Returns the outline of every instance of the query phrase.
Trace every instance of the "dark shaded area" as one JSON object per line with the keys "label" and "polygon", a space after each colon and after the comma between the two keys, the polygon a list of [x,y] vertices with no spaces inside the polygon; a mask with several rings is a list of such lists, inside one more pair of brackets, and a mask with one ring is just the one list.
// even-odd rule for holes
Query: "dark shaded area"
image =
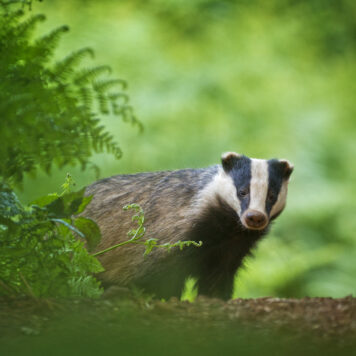
{"label": "dark shaded area", "polygon": [[173,298],[168,302],[155,301],[148,298],[128,296],[119,298],[115,297],[98,300],[47,300],[37,301],[28,299],[0,300],[0,354],[5,355],[94,355],[98,354],[155,355],[214,355],[218,354],[229,355],[256,355],[261,353],[271,355],[314,355],[319,352],[325,355],[351,355],[356,349],[355,333],[356,329],[356,299],[351,297],[341,299],[323,298],[281,299],[277,298],[237,299],[225,303],[219,299],[199,298],[195,303],[181,302]]}

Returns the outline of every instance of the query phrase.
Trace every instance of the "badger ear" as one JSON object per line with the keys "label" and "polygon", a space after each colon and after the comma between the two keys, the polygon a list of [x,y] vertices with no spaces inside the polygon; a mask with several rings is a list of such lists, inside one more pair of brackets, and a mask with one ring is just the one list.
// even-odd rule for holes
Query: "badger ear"
{"label": "badger ear", "polygon": [[293,163],[292,165],[288,160],[283,159],[279,160],[279,161],[283,168],[283,174],[285,179],[288,179],[292,173],[294,169]]}
{"label": "badger ear", "polygon": [[223,153],[221,157],[222,166],[225,172],[229,172],[234,166],[238,160],[243,156],[239,154],[234,152],[225,152],[227,153]]}

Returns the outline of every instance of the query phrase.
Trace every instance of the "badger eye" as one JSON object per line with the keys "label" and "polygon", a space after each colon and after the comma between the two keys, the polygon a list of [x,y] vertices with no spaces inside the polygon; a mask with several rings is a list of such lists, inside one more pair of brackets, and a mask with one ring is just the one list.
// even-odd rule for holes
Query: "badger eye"
{"label": "badger eye", "polygon": [[247,188],[243,188],[239,190],[238,193],[240,197],[244,197],[248,195],[249,193],[249,189]]}

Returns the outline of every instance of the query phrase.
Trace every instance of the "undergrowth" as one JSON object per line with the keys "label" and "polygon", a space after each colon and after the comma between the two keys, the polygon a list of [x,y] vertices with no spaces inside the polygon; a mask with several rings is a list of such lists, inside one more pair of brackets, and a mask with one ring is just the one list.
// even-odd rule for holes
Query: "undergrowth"
{"label": "undergrowth", "polygon": [[0,191],[0,295],[27,295],[35,298],[52,296],[57,297],[70,297],[79,296],[96,297],[101,294],[100,284],[92,274],[104,271],[98,260],[83,246],[86,241],[89,249],[93,249],[100,240],[100,230],[93,220],[76,215],[82,213],[92,198],[84,196],[84,189],[77,192],[72,192],[67,188],[60,194],[50,194],[26,206],[21,204],[12,190],[2,184]]}

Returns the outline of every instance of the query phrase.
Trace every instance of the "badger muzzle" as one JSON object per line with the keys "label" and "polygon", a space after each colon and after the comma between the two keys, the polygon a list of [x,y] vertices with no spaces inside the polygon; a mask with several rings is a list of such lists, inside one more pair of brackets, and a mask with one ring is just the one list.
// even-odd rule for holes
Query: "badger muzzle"
{"label": "badger muzzle", "polygon": [[243,225],[248,229],[257,230],[261,230],[265,228],[267,226],[268,222],[268,218],[265,213],[256,210],[248,209],[243,215],[241,220]]}

